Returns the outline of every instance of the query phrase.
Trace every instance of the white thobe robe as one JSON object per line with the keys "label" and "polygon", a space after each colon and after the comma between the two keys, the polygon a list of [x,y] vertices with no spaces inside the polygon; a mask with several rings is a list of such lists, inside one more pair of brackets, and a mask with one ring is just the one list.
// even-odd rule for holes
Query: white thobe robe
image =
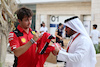
{"label": "white thobe robe", "polygon": [[[96,61],[96,57],[95,50],[93,44],[91,44],[91,43],[88,39],[88,38],[80,34],[72,43],[70,47],[69,48],[68,54],[65,50],[60,50],[58,54],[58,58],[56,59],[63,61],[67,62],[66,63],[66,67],[95,67]],[[73,35],[74,38],[76,35]]]}

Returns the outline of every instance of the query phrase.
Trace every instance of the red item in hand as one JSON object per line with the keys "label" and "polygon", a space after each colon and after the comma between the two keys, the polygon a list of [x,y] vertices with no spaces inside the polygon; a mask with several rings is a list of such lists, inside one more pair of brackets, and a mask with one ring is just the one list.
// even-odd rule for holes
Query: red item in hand
{"label": "red item in hand", "polygon": [[50,53],[51,52],[55,50],[55,47],[51,46],[49,46],[49,44],[51,40],[51,39],[55,39],[55,37],[54,37],[50,34],[46,32],[45,32],[40,39],[38,39],[37,43],[38,49],[36,55],[35,64],[37,65],[33,67],[43,67],[46,60]]}
{"label": "red item in hand", "polygon": [[51,40],[51,39],[55,39],[55,37],[54,37],[49,33],[45,32],[42,37],[41,37],[39,41],[37,41],[38,46],[38,50],[36,51],[40,54],[43,54],[48,46]]}

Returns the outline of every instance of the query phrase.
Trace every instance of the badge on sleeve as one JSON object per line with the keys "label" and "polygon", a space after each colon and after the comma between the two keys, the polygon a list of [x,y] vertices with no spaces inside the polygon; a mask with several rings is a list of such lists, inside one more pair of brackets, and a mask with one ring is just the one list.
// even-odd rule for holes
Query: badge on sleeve
{"label": "badge on sleeve", "polygon": [[35,31],[32,31],[32,34],[35,34]]}
{"label": "badge on sleeve", "polygon": [[31,31],[31,32],[33,35],[38,31],[33,30],[35,31]]}

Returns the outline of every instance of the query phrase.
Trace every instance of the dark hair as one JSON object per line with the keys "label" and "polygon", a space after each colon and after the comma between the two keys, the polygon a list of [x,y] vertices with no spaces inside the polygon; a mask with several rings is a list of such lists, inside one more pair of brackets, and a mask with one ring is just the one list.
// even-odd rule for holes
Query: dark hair
{"label": "dark hair", "polygon": [[96,29],[97,28],[97,24],[95,24],[92,26]]}
{"label": "dark hair", "polygon": [[59,26],[63,25],[61,24],[63,23],[59,23]]}
{"label": "dark hair", "polygon": [[24,16],[31,17],[33,15],[32,10],[29,9],[25,7],[20,8],[19,11],[18,9],[16,13],[19,20],[20,19],[22,22],[22,18],[23,20]]}
{"label": "dark hair", "polygon": [[42,23],[43,24],[45,24],[43,20]]}
{"label": "dark hair", "polygon": [[44,25],[40,24],[41,27]]}

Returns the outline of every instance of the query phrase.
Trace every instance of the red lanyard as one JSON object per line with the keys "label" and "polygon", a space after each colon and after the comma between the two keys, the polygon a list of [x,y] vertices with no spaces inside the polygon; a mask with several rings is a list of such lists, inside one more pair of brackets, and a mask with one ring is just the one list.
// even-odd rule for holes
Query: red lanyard
{"label": "red lanyard", "polygon": [[81,34],[79,33],[78,33],[75,38],[74,37],[71,43],[70,43],[68,47],[66,52],[68,52],[69,48],[74,40]]}

